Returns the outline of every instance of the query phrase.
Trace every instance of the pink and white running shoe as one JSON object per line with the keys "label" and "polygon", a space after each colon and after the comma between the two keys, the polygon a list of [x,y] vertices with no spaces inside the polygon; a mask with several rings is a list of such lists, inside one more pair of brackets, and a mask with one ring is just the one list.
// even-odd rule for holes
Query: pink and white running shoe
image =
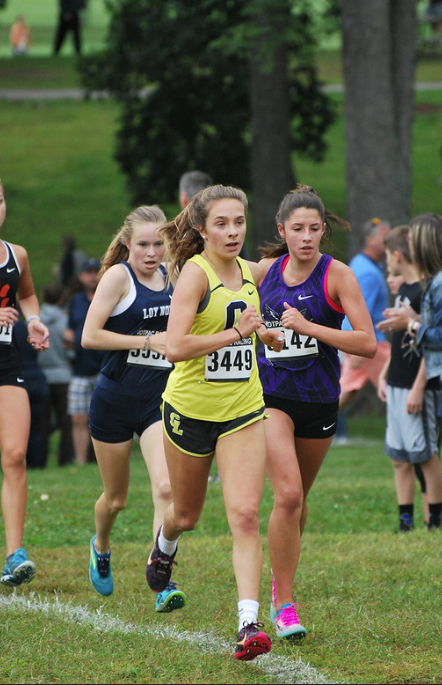
{"label": "pink and white running shoe", "polygon": [[296,610],[299,609],[299,605],[292,603],[282,605],[281,609],[277,612],[273,622],[275,627],[276,633],[278,637],[290,639],[302,639],[306,636],[307,632],[305,628],[301,624]]}
{"label": "pink and white running shoe", "polygon": [[277,612],[277,591],[273,571],[271,575],[272,585],[270,611],[270,618],[275,627],[276,632],[279,637],[290,639],[303,639],[307,633],[306,629],[301,624],[296,609],[299,609],[299,605],[293,603],[285,604]]}

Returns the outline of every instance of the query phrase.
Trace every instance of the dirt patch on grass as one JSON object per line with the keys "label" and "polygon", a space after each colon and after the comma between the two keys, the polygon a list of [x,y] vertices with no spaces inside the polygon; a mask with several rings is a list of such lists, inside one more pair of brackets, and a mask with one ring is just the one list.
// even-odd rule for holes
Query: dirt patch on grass
{"label": "dirt patch on grass", "polygon": [[417,112],[426,114],[438,112],[442,110],[442,106],[441,105],[437,105],[433,103],[427,102],[428,103],[423,102],[425,103],[417,103],[415,106],[415,111]]}

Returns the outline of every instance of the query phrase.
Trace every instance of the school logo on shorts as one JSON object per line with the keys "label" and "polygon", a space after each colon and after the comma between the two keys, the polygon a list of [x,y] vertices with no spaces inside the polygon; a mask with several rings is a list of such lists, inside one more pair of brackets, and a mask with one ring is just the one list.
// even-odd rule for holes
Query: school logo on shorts
{"label": "school logo on shorts", "polygon": [[169,420],[172,431],[176,434],[182,436],[183,434],[183,430],[179,428],[180,421],[181,417],[173,411],[170,415]]}

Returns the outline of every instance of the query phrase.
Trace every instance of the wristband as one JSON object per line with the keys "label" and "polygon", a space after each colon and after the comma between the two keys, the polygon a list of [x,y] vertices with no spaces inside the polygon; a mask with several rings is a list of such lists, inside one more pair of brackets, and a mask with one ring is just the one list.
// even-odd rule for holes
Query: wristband
{"label": "wristband", "polygon": [[144,348],[142,349],[150,351],[151,347],[151,334],[147,335],[145,339]]}
{"label": "wristband", "polygon": [[243,337],[240,331],[236,326],[232,326],[233,329],[238,333],[240,341],[241,339],[242,341]]}
{"label": "wristband", "polygon": [[39,315],[30,315],[26,320],[26,324],[29,324],[30,321],[34,319],[41,320]]}

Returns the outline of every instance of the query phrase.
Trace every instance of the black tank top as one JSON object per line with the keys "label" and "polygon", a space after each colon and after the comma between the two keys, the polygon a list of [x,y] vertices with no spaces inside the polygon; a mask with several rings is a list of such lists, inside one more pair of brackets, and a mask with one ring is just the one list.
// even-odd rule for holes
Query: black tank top
{"label": "black tank top", "polygon": [[[17,293],[20,276],[20,267],[18,261],[10,244],[5,241],[2,241],[6,248],[7,255],[4,261],[0,266],[0,307],[12,307],[17,308]],[[11,342],[7,342],[8,337],[6,329],[2,326],[3,329],[0,333],[0,341],[2,337],[5,341],[0,343],[0,370],[5,370],[15,366],[20,365],[20,357],[13,329],[12,330]]]}

